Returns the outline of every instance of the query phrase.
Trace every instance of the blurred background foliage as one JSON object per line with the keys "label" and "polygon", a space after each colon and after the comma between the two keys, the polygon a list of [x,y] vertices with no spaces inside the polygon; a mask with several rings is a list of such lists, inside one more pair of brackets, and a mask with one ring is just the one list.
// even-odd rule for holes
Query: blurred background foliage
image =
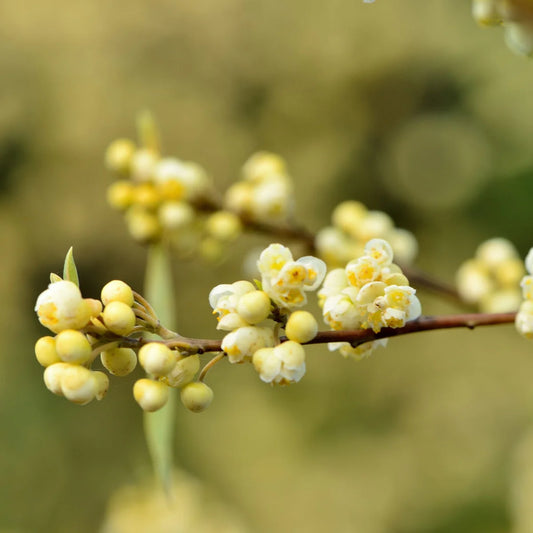
{"label": "blurred background foliage", "polygon": [[[59,273],[67,247],[74,245],[84,296],[95,298],[106,281],[117,277],[141,289],[146,251],[129,239],[120,215],[105,206],[105,189],[112,179],[103,168],[103,151],[113,138],[134,135],[134,118],[139,109],[151,108],[162,130],[164,154],[201,162],[223,190],[237,178],[243,161],[257,148],[277,151],[287,159],[297,187],[297,218],[314,231],[327,224],[333,206],[349,197],[391,214],[398,225],[415,231],[421,246],[418,265],[451,282],[458,265],[485,239],[497,235],[512,239],[523,255],[531,245],[533,177],[533,73],[530,63],[505,48],[498,30],[482,31],[473,23],[468,0],[439,0],[363,3],[358,0],[294,0],[290,2],[255,0],[68,2],[61,0],[23,3],[3,0],[0,5],[0,212],[2,348],[0,352],[0,405],[1,437],[0,532],[195,531],[418,533],[532,532],[533,469],[533,349],[509,327],[430,333],[396,339],[370,359],[356,365],[318,346],[309,350],[308,374],[297,387],[274,389],[261,384],[249,366],[219,365],[209,378],[217,400],[201,417],[179,409],[176,442],[179,495],[174,517],[159,525],[166,506],[146,500],[155,490],[132,488],[151,475],[139,411],[131,396],[133,378],[114,379],[105,401],[80,408],[50,394],[42,384],[42,371],[32,355],[34,342],[43,332],[32,313],[36,296],[45,288],[50,270]],[[211,286],[243,277],[241,265],[249,249],[269,243],[265,237],[246,236],[231,251],[231,258],[221,265],[177,262],[175,271],[180,332],[192,336],[217,336],[207,299]],[[458,311],[452,305],[421,293],[424,314]]]}

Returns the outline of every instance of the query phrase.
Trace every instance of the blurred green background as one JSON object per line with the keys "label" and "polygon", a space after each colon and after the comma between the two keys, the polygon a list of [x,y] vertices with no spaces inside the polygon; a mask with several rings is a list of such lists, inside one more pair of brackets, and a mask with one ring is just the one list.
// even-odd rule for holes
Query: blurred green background
{"label": "blurred green background", "polygon": [[[70,532],[117,531],[196,531],[415,533],[493,533],[533,531],[533,441],[533,348],[509,326],[481,330],[437,332],[396,339],[359,365],[317,346],[308,351],[308,374],[298,386],[273,389],[259,382],[250,366],[219,365],[208,378],[217,399],[201,417],[178,409],[177,462],[182,472],[178,514],[189,517],[158,525],[157,514],[133,502],[138,518],[120,530],[116,491],[151,475],[142,429],[142,416],[130,393],[135,376],[113,380],[106,400],[80,408],[50,394],[42,383],[42,371],[33,355],[33,342],[45,333],[32,312],[36,297],[47,286],[49,271],[59,272],[67,248],[74,244],[84,297],[97,297],[105,282],[118,277],[141,290],[146,251],[129,239],[120,215],[105,206],[105,189],[112,179],[103,167],[103,152],[113,138],[134,135],[134,118],[139,109],[151,108],[161,128],[164,153],[202,163],[223,191],[235,179],[244,160],[256,149],[270,149],[286,157],[297,188],[297,218],[314,231],[328,223],[332,207],[349,197],[391,214],[399,226],[415,231],[421,247],[418,265],[451,282],[457,267],[486,237],[503,236],[513,240],[523,256],[532,244],[531,202],[533,191],[533,72],[531,63],[507,50],[499,30],[480,30],[472,20],[468,0],[408,0],[365,4],[359,0],[256,0],[69,2],[62,0],[27,3],[0,1],[0,216],[2,348],[0,352],[0,532]],[[268,244],[266,237],[243,237],[225,264],[176,263],[178,329],[187,336],[218,336],[206,297],[213,285],[242,278],[241,264],[250,248]],[[421,292],[424,314],[458,311],[452,305]]]}

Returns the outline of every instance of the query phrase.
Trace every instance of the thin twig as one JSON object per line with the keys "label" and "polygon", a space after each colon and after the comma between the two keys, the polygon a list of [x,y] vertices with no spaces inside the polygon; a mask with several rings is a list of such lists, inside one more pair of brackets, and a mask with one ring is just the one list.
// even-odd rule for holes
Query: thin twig
{"label": "thin twig", "polygon": [[[419,332],[456,328],[464,328],[473,329],[477,327],[514,323],[516,312],[496,313],[492,314],[476,313],[436,316],[424,316],[409,322],[403,328],[383,328],[377,333],[370,329],[331,331],[324,331],[318,332],[314,339],[304,344],[323,344],[331,342],[347,342],[355,346],[367,342]],[[222,352],[221,340],[207,339],[198,339],[179,336],[178,338],[161,341],[157,341],[141,339],[123,338],[121,345],[137,348],[148,342],[164,342],[169,348],[178,349],[187,353]],[[281,337],[279,341],[285,341],[286,337]]]}
{"label": "thin twig", "polygon": [[224,352],[220,352],[209,361],[200,372],[198,379],[201,382],[203,382],[208,371],[216,364],[224,358],[226,354]]}

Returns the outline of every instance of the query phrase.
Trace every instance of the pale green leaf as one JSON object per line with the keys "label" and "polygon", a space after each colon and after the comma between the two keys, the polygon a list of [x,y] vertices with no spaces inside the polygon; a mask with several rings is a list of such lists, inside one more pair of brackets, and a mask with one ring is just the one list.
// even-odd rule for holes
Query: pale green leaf
{"label": "pale green leaf", "polygon": [[[151,413],[144,413],[144,423],[145,435],[155,471],[166,490],[170,489],[173,465],[173,450],[175,427],[175,412],[178,390],[170,388],[168,403],[161,410]],[[148,256],[145,283],[145,297],[153,307],[163,325],[168,328],[175,329],[175,323],[174,290],[168,252],[161,243],[150,245]]]}
{"label": "pale green leaf", "polygon": [[63,271],[63,278],[68,281],[75,283],[79,288],[79,281],[78,274],[73,254],[73,247],[71,247],[66,254]]}

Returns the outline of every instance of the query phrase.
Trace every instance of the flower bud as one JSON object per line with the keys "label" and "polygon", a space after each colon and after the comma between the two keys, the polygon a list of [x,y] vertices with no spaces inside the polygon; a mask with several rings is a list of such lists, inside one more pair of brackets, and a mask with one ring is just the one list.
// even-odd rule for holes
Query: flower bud
{"label": "flower bud", "polygon": [[138,355],[140,364],[142,365],[146,372],[157,377],[163,376],[169,373],[173,368],[176,363],[176,359],[173,351],[164,344],[156,342],[151,342],[141,347]]}
{"label": "flower bud", "polygon": [[64,396],[71,402],[81,405],[85,405],[95,398],[97,391],[97,384],[93,372],[82,366],[69,364],[60,377],[61,387]]}
{"label": "flower bud", "polygon": [[137,381],[134,385],[133,390],[133,394],[136,401],[144,411],[151,412],[157,411],[165,405],[168,400],[168,389],[167,385],[161,382],[144,378]]}
{"label": "flower bud", "polygon": [[66,363],[60,362],[61,363],[56,363],[49,366],[45,369],[43,376],[46,387],[53,393],[60,396],[63,396],[63,392],[61,386],[61,380],[63,375],[65,371],[70,365]]}
{"label": "flower bud", "polygon": [[161,232],[161,226],[156,215],[140,206],[134,205],[127,211],[125,219],[131,236],[137,241],[143,243],[153,242],[159,239]]}
{"label": "flower bud", "polygon": [[111,301],[120,301],[131,307],[134,301],[134,298],[132,290],[128,284],[120,280],[114,280],[109,282],[102,288],[101,297],[103,304],[107,306]]}
{"label": "flower bud", "polygon": [[46,336],[39,338],[35,345],[35,353],[37,360],[43,367],[47,367],[53,364],[60,362],[61,360],[56,350],[55,345],[55,339],[50,336]]}
{"label": "flower bud", "polygon": [[108,376],[104,373],[100,371],[92,371],[92,375],[94,379],[95,383],[95,398],[99,401],[103,399],[106,394],[109,387],[109,380]]}
{"label": "flower bud", "polygon": [[136,150],[131,159],[131,172],[133,179],[140,182],[147,181],[153,178],[156,165],[158,160],[158,156],[153,150],[146,148],[142,148],[137,150]]}
{"label": "flower bud", "polygon": [[162,381],[171,387],[178,388],[192,381],[200,367],[200,359],[198,354],[187,356],[180,356],[173,368],[169,373],[162,377]]}
{"label": "flower bud", "polygon": [[130,180],[120,180],[111,184],[106,191],[107,202],[113,209],[124,210],[133,204],[135,196],[134,195],[135,186]]}
{"label": "flower bud", "polygon": [[184,406],[191,411],[196,413],[201,412],[208,408],[212,401],[214,395],[212,389],[203,382],[195,382],[185,385],[181,390],[180,397]]}
{"label": "flower bud", "polygon": [[89,304],[82,298],[81,293],[77,285],[70,281],[62,280],[49,285],[48,289],[39,295],[35,307],[40,323],[55,333],[68,329],[81,329],[87,324],[90,318],[91,309]]}
{"label": "flower bud", "polygon": [[211,236],[220,241],[225,242],[230,242],[236,239],[242,232],[242,224],[238,216],[228,211],[218,211],[209,216],[206,222],[206,230]]}
{"label": "flower bud", "polygon": [[263,321],[269,316],[271,308],[271,302],[269,296],[263,291],[256,291],[248,292],[240,297],[237,307],[237,313],[247,322],[252,325]]}
{"label": "flower bud", "polygon": [[130,333],[135,326],[136,318],[132,308],[126,304],[120,301],[113,301],[106,305],[103,311],[103,318],[105,326],[113,333],[124,336]]}
{"label": "flower bud", "polygon": [[103,366],[112,374],[118,376],[125,376],[131,373],[135,368],[137,364],[137,357],[134,351],[129,348],[114,348],[112,349],[101,352],[100,356]]}
{"label": "flower bud", "polygon": [[56,336],[55,345],[57,353],[61,360],[68,363],[78,364],[82,364],[90,360],[92,349],[87,337],[79,331],[69,329],[61,332]]}
{"label": "flower bud", "polygon": [[106,167],[113,171],[121,173],[125,173],[129,172],[131,161],[136,149],[135,144],[130,139],[117,139],[110,144],[105,153],[105,159]]}
{"label": "flower bud", "polygon": [[316,320],[312,314],[306,311],[299,310],[292,313],[287,322],[285,329],[286,334],[289,340],[299,343],[303,343],[308,342],[316,336],[318,329],[318,325]]}

